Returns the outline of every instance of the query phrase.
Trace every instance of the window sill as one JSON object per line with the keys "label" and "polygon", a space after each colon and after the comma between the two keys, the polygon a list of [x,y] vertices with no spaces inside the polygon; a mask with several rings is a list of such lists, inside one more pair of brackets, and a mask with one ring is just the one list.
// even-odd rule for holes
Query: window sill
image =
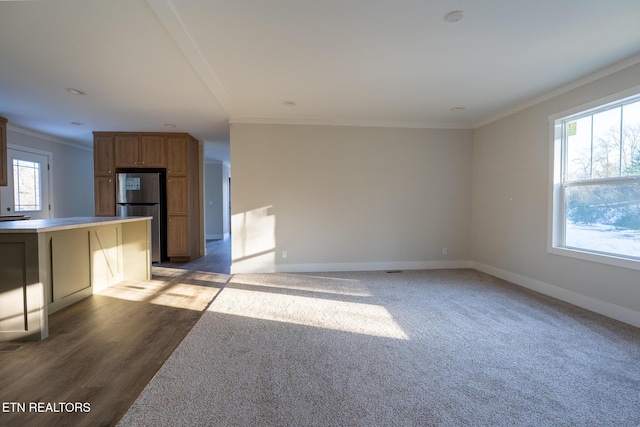
{"label": "window sill", "polygon": [[593,252],[589,252],[573,248],[561,247],[551,247],[547,252],[553,254],[563,256],[604,264],[636,270],[640,270],[640,259],[627,258],[608,254],[602,254]]}

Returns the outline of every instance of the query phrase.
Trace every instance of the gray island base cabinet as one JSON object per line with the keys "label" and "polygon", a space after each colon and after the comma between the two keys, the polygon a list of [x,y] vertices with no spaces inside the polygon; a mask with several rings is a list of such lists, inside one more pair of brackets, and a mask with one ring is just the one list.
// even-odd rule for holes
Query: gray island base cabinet
{"label": "gray island base cabinet", "polygon": [[141,281],[151,279],[150,224],[151,217],[106,218],[102,217],[79,217],[42,220],[0,222],[0,341],[27,340],[40,340],[48,337],[48,315],[121,281]]}

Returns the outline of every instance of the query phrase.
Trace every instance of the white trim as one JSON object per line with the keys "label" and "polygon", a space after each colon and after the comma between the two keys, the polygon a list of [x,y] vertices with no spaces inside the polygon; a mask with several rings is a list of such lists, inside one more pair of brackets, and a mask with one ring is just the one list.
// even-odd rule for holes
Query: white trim
{"label": "white trim", "polygon": [[206,240],[221,240],[225,239],[225,235],[221,234],[207,234],[206,236]]}
{"label": "white trim", "polygon": [[472,262],[472,268],[518,285],[583,308],[588,310],[640,328],[640,312],[587,296],[550,284],[500,269],[478,262]]}
{"label": "white trim", "polygon": [[548,119],[552,127],[558,119],[570,119],[572,115],[583,113],[587,114],[594,109],[606,108],[610,104],[616,104],[622,102],[627,98],[630,98],[640,94],[640,85],[637,85],[618,92],[578,105],[557,113],[550,115]]}
{"label": "white trim", "polygon": [[359,271],[412,270],[437,269],[454,269],[471,268],[507,281],[514,284],[566,302],[588,310],[640,328],[640,312],[594,298],[550,284],[475,261],[465,260],[458,261],[402,262],[362,263],[334,263],[322,264],[318,263],[304,264],[283,264],[263,263],[252,261],[233,262],[230,269],[230,274],[249,273],[298,273],[321,272]]}
{"label": "white trim", "polygon": [[451,261],[397,262],[361,263],[329,263],[323,264],[319,263],[303,264],[275,264],[268,262],[263,263],[250,260],[236,262],[232,262],[231,269],[231,274],[242,273],[292,273],[315,272],[359,271],[409,270],[440,269],[450,269],[471,268],[473,262],[468,260]]}
{"label": "white trim", "polygon": [[640,63],[640,54],[631,57],[579,79],[573,81],[554,90],[548,92],[540,96],[483,120],[477,122],[473,124],[473,128],[475,129],[496,121],[533,106],[595,81],[602,78]]}
{"label": "white trim", "polygon": [[55,218],[55,205],[54,201],[53,178],[53,170],[54,166],[53,159],[54,154],[51,152],[37,149],[29,147],[22,146],[10,143],[7,144],[7,149],[11,149],[16,151],[20,151],[32,154],[34,154],[46,157],[48,162],[47,177],[48,203],[50,207],[49,212],[49,218]]}
{"label": "white trim", "polygon": [[406,122],[349,121],[345,120],[286,119],[266,118],[229,118],[229,124],[268,124],[301,125],[349,126],[356,127],[382,127],[405,128],[446,129],[476,129],[548,100],[612,74],[640,63],[640,54],[631,57],[571,82],[537,97],[485,119],[472,123],[457,124],[453,123]]}
{"label": "white trim", "polygon": [[231,99],[228,95],[220,81],[197,44],[193,38],[170,0],[146,0],[148,4],[194,69],[211,94],[228,116],[233,115],[234,109]]}
{"label": "white trim", "polygon": [[17,145],[12,143],[8,143],[7,146],[8,149],[12,149],[17,151],[21,151],[29,153],[34,154],[40,155],[48,157],[51,162],[53,158],[53,153],[48,151],[41,150],[33,148],[20,145]]}
{"label": "white trim", "polygon": [[565,120],[570,120],[572,115],[587,114],[593,110],[600,110],[624,102],[628,99],[640,95],[640,84],[633,87],[620,91],[548,116],[549,126],[549,167],[548,200],[547,243],[547,253],[625,268],[640,270],[640,261],[620,255],[600,253],[578,248],[564,247],[564,241],[565,226],[563,192],[559,186],[563,185],[561,175],[562,163],[562,137],[558,122]]}
{"label": "white trim", "polygon": [[547,250],[550,254],[563,256],[604,264],[635,270],[640,270],[640,262],[637,260],[614,255],[602,254],[574,248],[553,246]]}
{"label": "white trim", "polygon": [[33,130],[13,125],[7,123],[7,130],[11,131],[25,135],[34,137],[45,140],[47,141],[69,146],[74,148],[92,152],[93,148],[79,143],[75,143],[71,142],[43,133]]}
{"label": "white trim", "polygon": [[414,122],[371,121],[363,120],[362,121],[354,120],[326,119],[328,120],[312,119],[290,119],[268,118],[232,118],[228,120],[230,124],[258,124],[291,125],[340,126],[345,127],[373,127],[415,129],[466,129],[470,130],[474,128],[471,124],[442,123]]}

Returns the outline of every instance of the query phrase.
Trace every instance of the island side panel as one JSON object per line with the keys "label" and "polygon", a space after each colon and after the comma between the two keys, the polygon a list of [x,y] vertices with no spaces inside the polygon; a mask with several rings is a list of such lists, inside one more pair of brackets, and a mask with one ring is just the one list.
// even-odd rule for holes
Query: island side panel
{"label": "island side panel", "polygon": [[41,262],[41,258],[46,252],[39,246],[45,241],[36,233],[13,234],[0,234],[0,341],[25,340],[39,340],[48,337],[47,306],[45,300],[46,277],[41,277],[41,272],[46,269],[46,265]]}
{"label": "island side panel", "polygon": [[91,295],[93,291],[91,287],[91,260],[89,246],[89,231],[85,228],[50,232],[46,234],[50,254],[51,288],[50,294],[52,298],[49,302],[48,310],[50,314]]}
{"label": "island side panel", "polygon": [[90,228],[90,250],[92,266],[92,277],[93,293],[98,292],[112,285],[119,283],[123,278],[122,266],[123,264],[122,233],[122,224],[108,224],[101,226]]}
{"label": "island side panel", "polygon": [[123,280],[136,281],[151,280],[151,220],[143,220],[145,221],[128,222],[122,224],[123,271]]}

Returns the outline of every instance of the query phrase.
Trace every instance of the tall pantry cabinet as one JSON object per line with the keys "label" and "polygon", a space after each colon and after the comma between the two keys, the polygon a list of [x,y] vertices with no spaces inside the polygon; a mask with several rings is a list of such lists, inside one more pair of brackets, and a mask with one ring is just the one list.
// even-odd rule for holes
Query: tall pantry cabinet
{"label": "tall pantry cabinet", "polygon": [[115,178],[114,147],[114,136],[94,136],[94,184],[95,216],[115,216],[116,211],[115,206],[116,193]]}
{"label": "tall pantry cabinet", "polygon": [[94,132],[94,164],[95,212],[97,216],[115,216],[115,173],[122,171],[131,171],[149,169],[164,170],[166,179],[166,223],[167,255],[171,261],[186,261],[199,257],[202,240],[200,228],[200,167],[198,153],[198,141],[191,135],[183,133]]}

